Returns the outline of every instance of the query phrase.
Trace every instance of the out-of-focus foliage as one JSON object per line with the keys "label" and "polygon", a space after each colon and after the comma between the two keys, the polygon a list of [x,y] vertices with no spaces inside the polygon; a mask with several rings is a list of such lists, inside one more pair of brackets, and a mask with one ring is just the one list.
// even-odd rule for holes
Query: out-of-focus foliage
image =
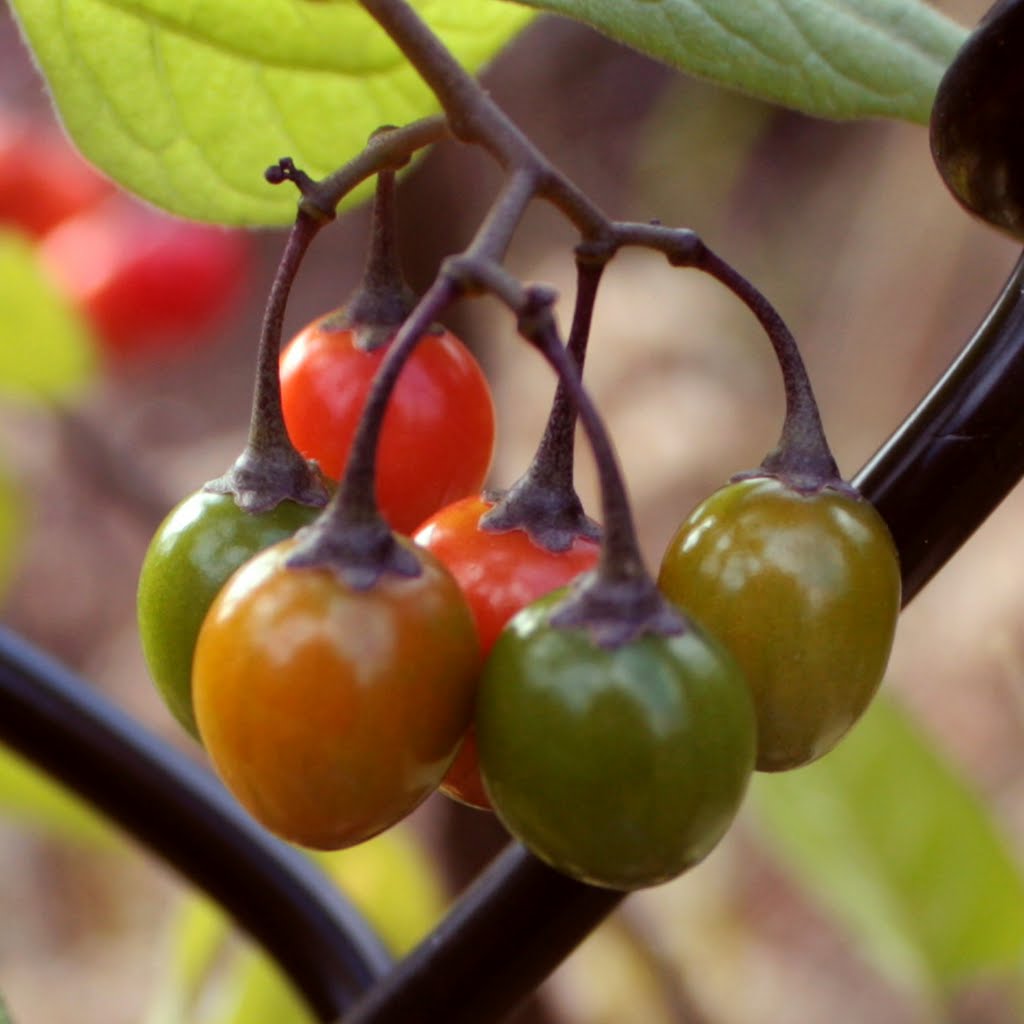
{"label": "out-of-focus foliage", "polygon": [[0,397],[27,402],[59,402],[75,397],[90,380],[95,366],[94,348],[83,320],[42,272],[32,244],[26,237],[14,232],[0,231],[0,348]]}
{"label": "out-of-focus foliage", "polygon": [[0,597],[10,581],[17,559],[18,543],[21,537],[24,520],[23,500],[11,479],[0,469]]}
{"label": "out-of-focus foliage", "polygon": [[1018,969],[1024,955],[1024,877],[988,807],[914,722],[890,700],[880,698],[857,727],[833,752],[808,767],[793,772],[756,778],[752,796],[764,835],[799,879],[857,935],[883,968],[904,979],[945,994],[977,974]]}
{"label": "out-of-focus foliage", "polygon": [[[313,1024],[314,1018],[273,962],[257,950],[240,946],[225,916],[208,901],[197,896],[189,898],[180,909],[172,930],[170,952],[163,981],[151,1005],[145,1024]],[[405,952],[428,932],[444,909],[444,898],[438,878],[420,845],[407,828],[399,826],[366,843],[346,851],[316,855],[316,859],[397,956]]]}

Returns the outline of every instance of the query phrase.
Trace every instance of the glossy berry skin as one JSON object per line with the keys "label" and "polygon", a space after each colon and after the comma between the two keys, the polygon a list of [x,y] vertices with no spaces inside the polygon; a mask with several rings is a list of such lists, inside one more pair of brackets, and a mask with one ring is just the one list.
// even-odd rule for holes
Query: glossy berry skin
{"label": "glossy berry skin", "polygon": [[[446,331],[425,336],[404,366],[385,415],[377,459],[377,498],[384,518],[400,533],[411,534],[426,518],[449,503],[480,491],[490,467],[495,435],[494,409],[487,381],[473,356],[452,333]],[[342,475],[370,384],[387,350],[387,344],[366,352],[358,347],[353,330],[338,326],[340,312],[315,321],[296,336],[283,352],[281,366],[282,402],[287,429],[297,448],[308,458],[316,460],[328,476],[337,479]]]}
{"label": "glossy berry skin", "polygon": [[156,531],[142,563],[137,594],[138,620],[143,653],[154,682],[175,719],[198,740],[192,700],[192,658],[198,633],[210,605],[231,574],[258,551],[289,537],[316,517],[320,510],[288,501],[265,513],[251,514],[239,509],[231,496],[197,491],[174,508]]}
{"label": "glossy berry skin", "polygon": [[[465,594],[476,624],[483,654],[487,655],[507,621],[525,606],[568,583],[597,564],[601,548],[598,542],[579,536],[566,551],[553,552],[535,543],[523,529],[497,532],[480,529],[480,519],[494,504],[474,495],[446,507],[427,520],[414,535],[415,541],[432,552],[452,573]],[[479,772],[475,730],[471,727],[456,759],[440,788],[461,802],[483,809],[491,808]]]}
{"label": "glossy berry skin", "polygon": [[219,325],[241,297],[249,262],[249,243],[245,234],[174,218],[120,194],[61,224],[41,242],[40,257],[55,281],[87,315],[106,354],[116,360],[193,349]]}
{"label": "glossy berry skin", "polygon": [[758,768],[765,771],[790,769],[817,759],[833,747],[862,714],[881,683],[891,648],[902,596],[897,553],[886,526],[870,503],[827,488],[805,496],[773,478],[760,477],[727,484],[698,507],[674,536],[664,556],[659,577],[659,587],[721,641],[734,655],[752,688],[758,719]]}
{"label": "glossy berry skin", "polygon": [[1024,240],[1024,79],[1020,72],[1021,49],[1024,44],[1024,4],[1017,0],[1003,0],[992,5],[963,44],[939,83],[930,119],[930,143],[935,163],[951,193],[966,209],[1019,240]]}
{"label": "glossy berry skin", "polygon": [[259,822],[282,838],[315,849],[338,849],[366,840],[403,818],[437,787],[453,759],[471,715],[481,659],[472,618],[455,581],[429,553],[419,553],[424,571],[415,579],[386,574],[371,590],[351,590],[333,571],[323,568],[290,569],[285,563],[296,542],[289,539],[260,553],[231,578],[215,601],[200,632],[193,665],[195,708],[202,741],[225,785]]}
{"label": "glossy berry skin", "polygon": [[60,223],[96,205],[114,191],[114,185],[84,160],[55,125],[43,127],[0,116],[0,225],[13,227],[35,238],[41,237]]}
{"label": "glossy berry skin", "polygon": [[476,723],[484,781],[497,814],[512,834],[549,865],[581,881],[627,891],[668,881],[705,857],[726,832],[743,799],[755,756],[755,723],[748,688],[730,655],[696,628],[677,636],[647,635],[612,650],[599,648],[583,630],[554,628],[548,621],[559,593],[542,599],[515,615],[497,641],[486,664],[477,706]]}

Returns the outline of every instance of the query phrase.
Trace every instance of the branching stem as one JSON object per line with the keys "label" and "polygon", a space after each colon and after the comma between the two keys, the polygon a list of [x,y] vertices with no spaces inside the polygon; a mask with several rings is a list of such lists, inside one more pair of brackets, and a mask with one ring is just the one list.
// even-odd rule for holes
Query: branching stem
{"label": "branching stem", "polygon": [[[540,349],[559,374],[559,398],[542,447],[560,436],[563,467],[575,409],[582,420],[594,451],[601,487],[606,534],[599,574],[607,581],[638,581],[646,578],[623,483],[608,436],[580,384],[580,360],[562,348],[552,311],[555,293],[540,287],[524,288],[500,266],[529,203],[538,196],[552,202],[580,231],[577,261],[583,285],[594,290],[577,302],[575,343],[586,337],[596,289],[604,266],[622,246],[640,246],[663,253],[672,265],[694,267],[718,279],[749,307],[769,336],[782,370],[787,413],[778,447],[766,457],[759,471],[777,475],[804,491],[842,483],[826,441],[807,373],[791,333],[767,299],[733,268],[704,245],[694,232],[651,224],[612,222],[570,181],[557,171],[454,58],[405,0],[360,0],[434,91],[447,115],[399,128],[381,128],[360,155],[322,183],[313,181],[285,160],[267,174],[270,180],[292,179],[302,194],[300,213],[271,297],[265,333],[280,335],[280,319],[295,270],[317,229],[333,217],[336,203],[363,178],[377,171],[383,191],[391,189],[393,174],[416,149],[442,137],[447,129],[460,140],[482,146],[504,166],[509,178],[468,248],[461,256],[449,259],[432,287],[405,320],[377,375],[355,438],[341,487],[324,521],[321,541],[307,543],[294,564],[315,564],[327,551],[328,522],[347,523],[352,537],[359,523],[377,539],[367,545],[388,551],[394,543],[377,509],[374,482],[378,439],[387,403],[406,358],[443,310],[460,295],[491,292],[516,311],[521,333]],[[274,415],[254,417],[253,433],[259,443],[271,443],[262,433],[273,429]],[[359,584],[369,586],[382,570],[377,557]],[[346,569],[353,546],[346,542],[336,564]],[[266,382],[271,407],[280,394]],[[395,571],[411,570],[396,563]]]}
{"label": "branching stem", "polygon": [[[778,447],[766,457],[759,471],[781,477],[797,489],[814,490],[824,486],[844,487],[827,443],[807,373],[791,333],[767,299],[733,268],[706,247],[694,232],[651,224],[613,222],[564,175],[557,171],[469,74],[461,67],[406,0],[359,0],[384,29],[436,95],[445,111],[453,134],[462,141],[477,144],[490,152],[514,179],[521,179],[528,199],[537,196],[552,202],[580,232],[582,241],[578,251],[605,263],[623,246],[638,246],[662,252],[672,265],[696,267],[719,280],[749,307],[766,331],[782,370],[787,409]],[[472,246],[467,254],[478,254]]]}
{"label": "branching stem", "polygon": [[337,205],[360,184],[383,171],[396,171],[405,166],[416,152],[441,140],[451,134],[446,116],[436,115],[400,127],[385,126],[375,131],[362,151],[336,171],[320,182],[296,168],[290,158],[284,158],[266,171],[267,180],[275,185],[290,179],[301,193],[300,210],[315,221],[326,223],[334,219]]}
{"label": "branching stem", "polygon": [[598,568],[587,575],[551,617],[553,626],[586,629],[600,646],[615,647],[645,633],[678,634],[686,628],[685,620],[659,593],[643,561],[623,476],[608,431],[582,384],[579,367],[562,342],[553,313],[557,293],[543,285],[524,286],[497,263],[461,255],[445,261],[439,278],[450,280],[468,294],[492,293],[515,314],[520,334],[535,347],[552,366],[576,409],[593,452],[599,479],[604,530]]}
{"label": "branching stem", "polygon": [[528,170],[535,180],[535,193],[553,202],[587,239],[600,239],[606,234],[609,221],[592,201],[563,175],[559,174],[528,138],[461,66],[405,0],[359,0],[367,12],[379,23],[432,90],[444,109],[452,132],[461,141],[478,145],[490,153],[506,171]]}

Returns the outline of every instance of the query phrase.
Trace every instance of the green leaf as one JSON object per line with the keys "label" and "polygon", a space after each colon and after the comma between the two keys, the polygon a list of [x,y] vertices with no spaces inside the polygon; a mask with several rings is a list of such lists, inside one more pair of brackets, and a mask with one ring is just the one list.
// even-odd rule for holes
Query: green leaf
{"label": "green leaf", "polygon": [[2,999],[0,999],[0,1024],[12,1024],[10,1016]]}
{"label": "green leaf", "polygon": [[766,838],[808,888],[858,936],[880,965],[898,977],[942,994],[979,973],[1017,968],[1024,957],[1024,878],[989,810],[937,748],[905,714],[890,701],[881,698],[839,747],[815,764],[790,773],[756,777],[751,799]]}
{"label": "green leaf", "polygon": [[[272,187],[263,180],[263,170],[286,154],[315,178],[334,170],[361,149],[371,132],[385,123],[401,124],[437,111],[436,100],[385,34],[357,3],[312,3],[307,0],[206,0],[202,4],[170,0],[12,0],[24,33],[39,62],[68,131],[85,155],[125,186],[158,205],[183,216],[234,224],[285,224],[294,218],[297,195],[292,187]],[[475,70],[494,55],[532,16],[520,8],[475,0],[419,0],[414,4],[468,70]]]}
{"label": "green leaf", "polygon": [[87,327],[82,319],[44,274],[31,243],[20,234],[0,231],[0,397],[43,402],[63,401],[75,397],[91,378],[95,365],[94,347]]}
{"label": "green leaf", "polygon": [[891,117],[926,123],[940,76],[965,38],[966,31],[920,0],[519,0],[527,5],[578,19],[621,42],[687,72],[820,117],[833,118]]}

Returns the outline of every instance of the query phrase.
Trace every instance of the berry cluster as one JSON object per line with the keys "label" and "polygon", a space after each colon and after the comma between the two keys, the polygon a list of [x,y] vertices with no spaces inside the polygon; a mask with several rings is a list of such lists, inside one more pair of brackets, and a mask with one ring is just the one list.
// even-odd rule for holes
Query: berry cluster
{"label": "berry cluster", "polygon": [[[761,295],[690,233],[651,225],[609,224],[604,244],[578,247],[576,307],[568,340],[562,343],[549,290],[516,282],[498,260],[537,183],[513,178],[469,250],[444,262],[434,283],[418,300],[402,281],[395,249],[394,174],[411,148],[432,142],[433,126],[382,132],[358,159],[324,182],[313,182],[285,159],[267,177],[296,184],[303,198],[264,317],[249,443],[229,472],[184,501],[159,528],[141,569],[139,615],[144,650],[155,680],[177,719],[201,741],[225,784],[259,821],[288,840],[319,849],[357,844],[400,820],[436,789],[497,814],[512,834],[553,867],[591,884],[626,890],[667,881],[703,858],[728,830],[754,771],[795,768],[829,751],[861,714],[883,678],[900,604],[900,578],[894,546],[879,515],[838,475],[793,338]],[[781,365],[788,406],[780,442],[757,469],[739,475],[687,517],[666,552],[656,581],[644,566],[614,448],[580,380],[594,305],[604,266],[624,245],[642,245],[712,274],[748,305],[765,327]],[[485,378],[467,349],[436,322],[456,299],[484,294],[495,297],[514,314],[520,336],[550,363],[559,381],[546,428],[527,472],[506,491],[483,491],[494,442],[493,406]],[[345,190],[370,173],[378,176],[373,235],[364,279],[346,305],[311,324],[280,350],[284,307],[303,256]],[[593,450],[601,487],[601,527],[586,515],[573,486],[573,446],[578,419]]]}

